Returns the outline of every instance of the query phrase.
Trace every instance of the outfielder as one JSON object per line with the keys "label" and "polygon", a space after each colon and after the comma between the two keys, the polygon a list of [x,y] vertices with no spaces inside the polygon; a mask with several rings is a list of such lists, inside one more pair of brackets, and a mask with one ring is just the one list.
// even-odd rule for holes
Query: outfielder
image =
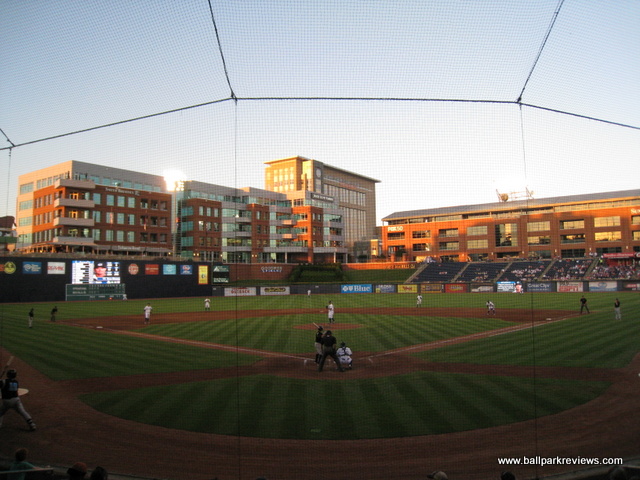
{"label": "outfielder", "polygon": [[[2,404],[0,408],[0,428],[2,425],[4,414],[10,409],[16,410],[26,421],[31,431],[36,431],[36,426],[28,412],[25,410],[19,397],[19,383],[17,379],[17,373],[15,369],[10,369],[6,371],[6,366],[0,377],[0,388],[2,399]],[[5,375],[5,370],[7,377],[5,380],[1,380],[1,377]]]}

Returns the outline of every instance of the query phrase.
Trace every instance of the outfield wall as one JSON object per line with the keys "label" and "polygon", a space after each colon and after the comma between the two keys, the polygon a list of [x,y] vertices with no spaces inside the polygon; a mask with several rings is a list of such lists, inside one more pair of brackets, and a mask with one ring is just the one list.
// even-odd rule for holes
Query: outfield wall
{"label": "outfield wall", "polygon": [[[556,281],[532,282],[520,284],[514,282],[398,284],[368,283],[273,285],[261,286],[259,279],[254,287],[230,287],[223,283],[215,283],[211,264],[187,261],[147,260],[128,260],[124,256],[122,260],[109,259],[104,262],[118,262],[119,283],[124,284],[127,298],[151,298],[246,295],[289,295],[324,294],[333,295],[379,293],[424,294],[445,293],[449,294],[464,293],[515,293],[519,291],[540,293],[553,292],[599,292],[640,291],[640,280]],[[72,274],[74,263],[85,259],[79,258],[0,256],[0,303],[15,302],[64,301],[67,285],[72,284]],[[259,270],[269,281],[287,274],[289,270],[279,265],[262,265],[249,266],[252,272]],[[87,258],[87,262],[100,263],[100,258]]]}
{"label": "outfield wall", "polygon": [[[181,261],[149,260],[128,260],[124,257],[121,261],[110,258],[104,262],[118,262],[118,284],[124,284],[126,294],[128,299],[141,298],[207,296],[211,294],[211,265],[204,263]],[[72,276],[78,268],[74,263],[84,259],[80,258],[35,257],[10,256],[0,258],[0,303],[14,302],[65,301],[66,285],[72,284]],[[98,258],[86,258],[87,262],[97,264],[102,260]],[[109,278],[109,283],[115,282],[115,278]]]}

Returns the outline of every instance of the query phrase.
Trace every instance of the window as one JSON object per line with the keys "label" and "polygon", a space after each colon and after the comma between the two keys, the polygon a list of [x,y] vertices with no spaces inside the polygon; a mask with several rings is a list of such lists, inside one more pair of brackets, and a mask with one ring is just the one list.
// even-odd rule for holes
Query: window
{"label": "window", "polygon": [[106,205],[110,206],[114,206],[115,202],[115,198],[114,195],[107,194],[106,197]]}
{"label": "window", "polygon": [[632,234],[632,240],[636,241],[640,240],[640,231],[633,231]]}
{"label": "window", "polygon": [[412,246],[412,250],[415,251],[430,251],[430,245],[426,243],[421,243],[417,244],[413,244]]}
{"label": "window", "polygon": [[440,229],[438,233],[439,237],[457,237],[458,235],[458,229],[456,228],[452,228],[448,229]]}
{"label": "window", "polygon": [[444,251],[455,250],[459,250],[459,243],[458,241],[454,241],[452,242],[440,242],[439,245],[439,250]]}
{"label": "window", "polygon": [[106,212],[105,215],[105,219],[106,223],[114,224],[114,213],[112,212]]}
{"label": "window", "polygon": [[527,224],[527,231],[530,232],[545,231],[549,231],[550,229],[550,221],[542,221],[540,222],[531,222]]}
{"label": "window", "polygon": [[608,217],[598,217],[594,218],[594,227],[620,226],[620,216],[612,216]]}
{"label": "window", "polygon": [[136,219],[134,214],[128,214],[127,217],[127,224],[130,225],[135,225],[136,223]]}
{"label": "window", "polygon": [[96,205],[100,205],[101,203],[101,194],[99,193],[94,192],[93,195],[93,200]]}
{"label": "window", "polygon": [[124,242],[124,231],[119,231],[121,230],[117,231],[116,232],[116,240],[121,243]]}
{"label": "window", "polygon": [[560,235],[560,239],[561,243],[565,244],[570,243],[584,243],[585,241],[585,234],[581,233],[577,234]]}
{"label": "window", "polygon": [[412,238],[430,238],[430,231],[428,230],[414,230],[412,233]]}
{"label": "window", "polygon": [[135,241],[135,232],[131,231],[128,231],[127,234],[127,240],[125,240],[129,243],[134,243]]}
{"label": "window", "polygon": [[577,220],[561,221],[560,224],[560,229],[583,229],[584,227],[584,221],[583,219],[581,220]]}
{"label": "window", "polygon": [[403,232],[391,232],[393,233],[388,233],[388,240],[403,240],[405,237],[405,233]]}
{"label": "window", "polygon": [[607,232],[596,232],[594,236],[596,242],[619,241],[621,240],[621,232],[619,231],[611,231]]}
{"label": "window", "polygon": [[113,241],[114,237],[114,234],[113,230],[105,230],[105,241]]}
{"label": "window", "polygon": [[632,216],[631,219],[631,224],[634,225],[640,225],[640,216]]}
{"label": "window", "polygon": [[118,196],[117,199],[117,206],[120,207],[125,207],[126,201],[126,197],[122,196]]}
{"label": "window", "polygon": [[28,193],[33,192],[34,188],[34,186],[33,182],[29,182],[31,183],[27,183],[20,185],[19,190],[20,190],[20,194],[24,194]]}
{"label": "window", "polygon": [[551,239],[550,236],[529,236],[528,239],[528,245],[546,245],[551,243]]}
{"label": "window", "polygon": [[130,208],[135,208],[135,197],[127,197],[127,206]]}
{"label": "window", "polygon": [[467,248],[472,249],[478,249],[482,248],[483,249],[487,249],[488,247],[488,239],[483,239],[481,240],[469,240],[467,243]]}
{"label": "window", "polygon": [[468,236],[472,236],[487,235],[488,231],[488,227],[486,226],[475,226],[471,227],[467,227],[467,234]]}
{"label": "window", "polygon": [[495,247],[510,246],[518,246],[517,235],[517,224],[509,223],[511,224],[499,224],[495,225]]}
{"label": "window", "polygon": [[93,232],[93,237],[94,241],[100,241],[101,239],[101,230],[99,229],[95,229],[94,227]]}
{"label": "window", "polygon": [[125,222],[125,214],[123,213],[117,213],[116,218],[116,223],[119,224],[124,224]]}

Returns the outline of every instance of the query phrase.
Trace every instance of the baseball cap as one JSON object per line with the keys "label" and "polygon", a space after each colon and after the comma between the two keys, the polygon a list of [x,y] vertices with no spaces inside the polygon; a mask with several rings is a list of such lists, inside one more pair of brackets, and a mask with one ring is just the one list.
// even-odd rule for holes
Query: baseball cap
{"label": "baseball cap", "polygon": [[448,480],[448,478],[446,474],[442,471],[435,471],[433,472],[427,476],[428,478],[436,480]]}

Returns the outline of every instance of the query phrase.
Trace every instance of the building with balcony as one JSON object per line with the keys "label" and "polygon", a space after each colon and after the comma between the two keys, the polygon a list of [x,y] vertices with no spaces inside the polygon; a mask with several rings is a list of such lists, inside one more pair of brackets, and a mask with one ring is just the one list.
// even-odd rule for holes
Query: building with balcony
{"label": "building with balcony", "polygon": [[523,200],[398,212],[383,218],[382,236],[383,248],[388,255],[413,261],[423,261],[431,259],[438,261],[489,261],[511,258],[569,258],[611,254],[635,256],[640,250],[640,190],[623,191]]}
{"label": "building with balcony", "polygon": [[179,250],[186,256],[192,255],[208,261],[219,261],[231,263],[328,263],[344,261],[347,251],[344,242],[344,226],[342,212],[333,198],[309,192],[297,192],[286,194],[253,188],[232,188],[187,180],[177,193],[177,213],[179,220]]}
{"label": "building with balcony", "polygon": [[24,252],[75,252],[109,254],[137,254],[191,258],[207,262],[258,263],[342,262],[346,260],[344,212],[333,197],[304,190],[282,193],[252,188],[234,188],[194,181],[182,181],[172,184],[168,190],[164,177],[78,162],[70,161],[20,176],[17,204],[18,240],[17,248]]}
{"label": "building with balcony", "polygon": [[288,195],[298,192],[311,192],[329,197],[336,200],[344,219],[344,236],[351,260],[357,259],[358,255],[356,248],[357,242],[368,242],[377,237],[376,192],[375,188],[378,180],[332,166],[313,159],[299,156],[266,162],[267,167],[265,171],[265,188],[271,191],[284,193]]}

